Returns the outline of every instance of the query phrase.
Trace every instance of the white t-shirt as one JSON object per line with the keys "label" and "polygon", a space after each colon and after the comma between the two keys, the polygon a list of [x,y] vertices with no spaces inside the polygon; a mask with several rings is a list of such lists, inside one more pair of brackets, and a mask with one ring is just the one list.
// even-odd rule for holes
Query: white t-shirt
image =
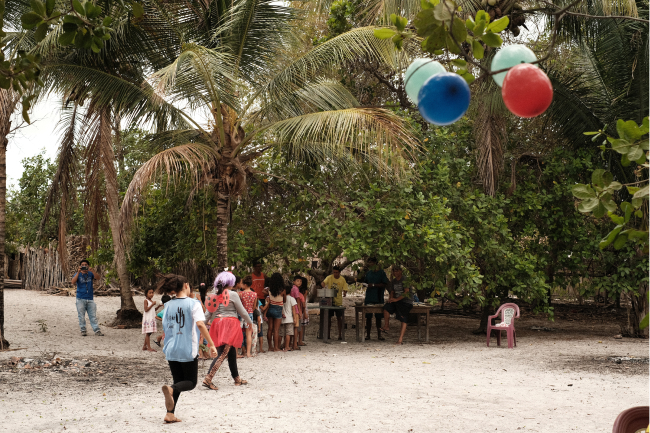
{"label": "white t-shirt", "polygon": [[[201,306],[200,302],[196,301],[192,307],[192,317],[195,324],[200,321],[205,322],[205,315]],[[197,326],[192,326],[192,357],[198,356],[199,340],[200,335],[198,334],[198,330]]]}
{"label": "white t-shirt", "polygon": [[283,309],[283,313],[285,317],[282,320],[281,324],[289,323],[293,323],[293,306],[297,305],[297,301],[291,295],[286,295],[286,299],[284,303]]}

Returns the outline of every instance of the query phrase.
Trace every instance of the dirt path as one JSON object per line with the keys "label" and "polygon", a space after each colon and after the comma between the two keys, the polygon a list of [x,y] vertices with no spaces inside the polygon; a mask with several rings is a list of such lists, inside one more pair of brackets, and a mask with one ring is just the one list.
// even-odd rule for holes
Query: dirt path
{"label": "dirt path", "polygon": [[[6,337],[18,351],[0,353],[0,430],[11,432],[271,432],[379,431],[386,432],[610,432],[617,413],[629,407],[648,404],[648,364],[623,361],[618,365],[609,357],[648,357],[648,341],[612,338],[619,330],[613,322],[590,323],[561,320],[551,322],[528,317],[517,322],[519,347],[514,350],[485,346],[485,336],[472,336],[469,331],[477,325],[474,319],[433,317],[430,344],[418,344],[415,329],[410,327],[404,347],[394,347],[395,333],[382,343],[374,339],[363,345],[353,341],[354,329],[348,329],[348,343],[325,345],[315,338],[317,317],[311,319],[306,346],[300,352],[266,355],[239,361],[240,374],[251,383],[245,387],[234,387],[225,365],[214,380],[222,388],[217,393],[199,389],[182,394],[176,414],[184,423],[164,427],[161,385],[171,378],[162,353],[143,353],[141,330],[116,330],[102,326],[105,337],[80,337],[73,298],[16,290],[5,291]],[[10,357],[49,360],[61,359],[62,366],[24,369],[10,366]],[[96,298],[101,323],[109,319],[119,307],[119,298]],[[549,332],[530,330],[533,325],[554,329]],[[36,320],[44,320],[48,332],[42,332]],[[200,375],[206,371],[208,364],[200,367]]]}

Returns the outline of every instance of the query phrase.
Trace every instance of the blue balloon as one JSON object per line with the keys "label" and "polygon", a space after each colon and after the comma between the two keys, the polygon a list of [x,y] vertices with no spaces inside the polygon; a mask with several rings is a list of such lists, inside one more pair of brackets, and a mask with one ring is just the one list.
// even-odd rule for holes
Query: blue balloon
{"label": "blue balloon", "polygon": [[418,108],[424,119],[430,123],[442,126],[452,124],[461,118],[469,107],[470,99],[470,88],[466,81],[459,75],[454,73],[447,72],[432,76],[423,85],[419,92],[418,99]]}

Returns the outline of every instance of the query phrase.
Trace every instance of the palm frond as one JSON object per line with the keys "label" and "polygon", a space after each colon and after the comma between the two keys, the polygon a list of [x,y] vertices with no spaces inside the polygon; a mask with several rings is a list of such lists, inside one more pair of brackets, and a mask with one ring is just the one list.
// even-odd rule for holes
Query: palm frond
{"label": "palm frond", "polygon": [[164,181],[165,189],[184,178],[192,184],[200,184],[207,174],[216,169],[220,156],[213,147],[197,143],[188,143],[165,150],[157,154],[139,168],[135,174],[125,194],[121,209],[121,222],[122,226],[121,233],[126,243],[128,239],[128,234],[132,220],[137,211],[139,202],[147,186],[158,178]]}
{"label": "palm frond", "polygon": [[236,94],[235,79],[232,73],[235,59],[232,55],[192,44],[184,44],[182,53],[172,64],[155,72],[151,77],[152,81],[157,92],[162,95],[169,95],[174,102],[186,100],[189,104],[190,108],[195,109],[208,106],[218,107],[222,102],[234,109],[238,109],[238,99]]}
{"label": "palm frond", "polygon": [[57,92],[65,96],[67,100],[83,102],[92,98],[95,107],[110,107],[128,121],[137,119],[142,123],[151,122],[160,130],[175,127],[187,127],[186,116],[183,111],[164,100],[162,96],[158,95],[148,83],[144,81],[137,85],[122,78],[97,69],[70,63],[58,62],[47,65],[44,75],[45,89],[50,92]]}
{"label": "palm frond", "polygon": [[226,15],[223,24],[219,26],[213,35],[213,39],[218,40],[227,52],[234,56],[234,65],[239,75],[245,80],[252,83],[258,82],[264,79],[275,64],[278,52],[282,51],[292,37],[292,24],[299,18],[299,11],[273,0],[238,0],[233,2]]}
{"label": "palm frond", "polygon": [[250,121],[276,121],[305,114],[316,111],[327,111],[358,107],[358,102],[348,89],[339,82],[329,79],[321,79],[314,83],[310,83],[290,94],[285,94],[283,98],[274,100],[265,105],[257,112],[252,115]]}
{"label": "palm frond", "polygon": [[401,57],[391,40],[380,40],[374,36],[374,27],[364,27],[351,30],[319,45],[294,61],[273,76],[265,85],[258,89],[250,104],[256,103],[262,106],[275,100],[282,99],[304,87],[309,83],[331,71],[338,66],[363,58],[377,60],[394,69],[398,69]]}
{"label": "palm frond", "polygon": [[503,102],[500,89],[494,82],[491,77],[480,78],[477,88],[476,102],[472,110],[475,116],[473,131],[477,155],[477,166],[480,180],[486,194],[494,196],[498,186],[499,175],[503,166],[504,149],[507,141],[506,115],[507,111]]}
{"label": "palm frond", "polygon": [[381,171],[390,172],[399,176],[406,168],[409,162],[415,161],[420,150],[419,143],[414,133],[401,118],[388,110],[359,107],[341,110],[311,113],[279,121],[266,127],[266,135],[273,137],[275,145],[282,148],[295,160],[322,159],[350,160],[351,156],[362,159],[378,167]]}

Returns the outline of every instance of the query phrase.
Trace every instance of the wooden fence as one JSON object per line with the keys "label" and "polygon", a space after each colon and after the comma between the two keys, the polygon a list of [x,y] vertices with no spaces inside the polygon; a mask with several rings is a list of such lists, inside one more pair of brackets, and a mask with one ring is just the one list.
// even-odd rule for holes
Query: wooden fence
{"label": "wooden fence", "polygon": [[63,267],[60,261],[58,253],[56,249],[56,244],[50,243],[47,248],[35,248],[27,246],[20,252],[24,255],[21,276],[24,289],[37,290],[44,290],[53,287],[59,287],[70,281],[70,277],[64,273]]}

